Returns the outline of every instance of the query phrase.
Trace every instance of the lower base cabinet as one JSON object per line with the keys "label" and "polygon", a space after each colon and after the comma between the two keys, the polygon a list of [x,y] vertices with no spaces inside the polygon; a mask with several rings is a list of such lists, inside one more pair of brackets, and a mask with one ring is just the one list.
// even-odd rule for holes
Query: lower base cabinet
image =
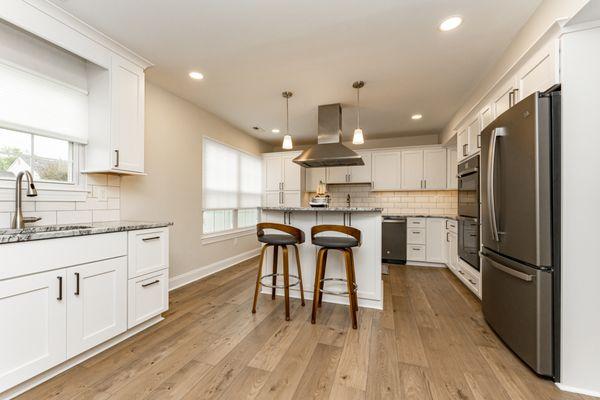
{"label": "lower base cabinet", "polygon": [[[159,315],[168,309],[168,227],[114,233],[0,245],[0,264],[6,268],[0,270],[0,398],[4,398],[9,390],[18,390],[18,385],[125,332],[130,328]],[[128,241],[145,257],[128,257]]]}
{"label": "lower base cabinet", "polygon": [[127,330],[127,256],[113,259],[105,260],[73,267],[67,269],[67,355],[69,359]]}
{"label": "lower base cabinet", "polygon": [[128,320],[127,327],[131,328],[167,310],[168,308],[168,270],[164,270],[152,273],[128,280]]}
{"label": "lower base cabinet", "polygon": [[0,393],[66,360],[66,274],[66,269],[61,269],[8,280],[0,281],[0,313],[2,320],[0,331]]}

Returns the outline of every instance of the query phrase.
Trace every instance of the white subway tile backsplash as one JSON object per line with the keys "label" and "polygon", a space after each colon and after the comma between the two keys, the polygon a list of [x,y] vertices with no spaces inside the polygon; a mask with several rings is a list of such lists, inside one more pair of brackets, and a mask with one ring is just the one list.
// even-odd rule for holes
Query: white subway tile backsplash
{"label": "white subway tile backsplash", "polygon": [[57,211],[57,224],[70,224],[83,223],[87,223],[92,221],[92,210],[88,211]]}
{"label": "white subway tile backsplash", "polygon": [[[78,202],[35,201],[36,198],[24,198],[22,203],[24,216],[39,216],[43,219],[33,225],[40,225],[86,223],[116,220],[120,219],[120,177],[115,175],[95,174],[88,174],[87,179],[89,193],[86,201]],[[14,201],[0,201],[0,228],[9,228],[15,208]]]}
{"label": "white subway tile backsplash", "polygon": [[98,222],[115,221],[120,220],[120,210],[93,210],[92,213],[92,222]]}

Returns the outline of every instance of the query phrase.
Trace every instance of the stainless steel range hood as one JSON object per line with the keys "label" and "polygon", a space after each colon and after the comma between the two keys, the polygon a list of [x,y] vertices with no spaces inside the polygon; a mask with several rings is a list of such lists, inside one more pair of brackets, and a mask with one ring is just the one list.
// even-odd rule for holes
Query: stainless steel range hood
{"label": "stainless steel range hood", "polygon": [[302,166],[308,168],[324,167],[347,166],[359,166],[365,164],[361,156],[341,143],[342,137],[342,111],[341,106],[338,102],[337,104],[324,105],[318,106],[318,143],[305,150],[297,157],[293,161]]}

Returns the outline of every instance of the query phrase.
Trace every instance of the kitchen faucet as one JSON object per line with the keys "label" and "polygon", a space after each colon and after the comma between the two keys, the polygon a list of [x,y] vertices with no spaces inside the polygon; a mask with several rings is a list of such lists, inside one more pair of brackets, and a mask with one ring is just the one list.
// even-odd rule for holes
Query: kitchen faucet
{"label": "kitchen faucet", "polygon": [[347,194],[346,203],[347,203],[347,207],[350,207],[351,205],[351,198],[350,194]]}
{"label": "kitchen faucet", "polygon": [[16,180],[15,191],[16,189],[15,200],[15,214],[12,220],[11,228],[16,229],[22,229],[25,227],[25,223],[36,222],[42,219],[39,217],[24,217],[22,211],[22,197],[21,193],[23,176],[26,175],[28,183],[27,192],[27,197],[33,197],[37,196],[37,191],[33,182],[33,177],[29,171],[23,171],[18,173]]}

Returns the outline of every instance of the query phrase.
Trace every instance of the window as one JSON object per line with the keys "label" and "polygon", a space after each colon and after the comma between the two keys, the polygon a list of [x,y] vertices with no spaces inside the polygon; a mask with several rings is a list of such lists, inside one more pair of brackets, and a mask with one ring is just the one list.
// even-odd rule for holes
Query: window
{"label": "window", "polygon": [[260,158],[206,138],[203,142],[203,234],[211,234],[236,230],[254,226],[258,221],[261,196],[261,162]]}
{"label": "window", "polygon": [[73,152],[73,143],[66,140],[57,139],[4,129],[0,129],[0,179],[14,180],[19,171],[30,171],[36,181],[67,183],[73,183]]}

